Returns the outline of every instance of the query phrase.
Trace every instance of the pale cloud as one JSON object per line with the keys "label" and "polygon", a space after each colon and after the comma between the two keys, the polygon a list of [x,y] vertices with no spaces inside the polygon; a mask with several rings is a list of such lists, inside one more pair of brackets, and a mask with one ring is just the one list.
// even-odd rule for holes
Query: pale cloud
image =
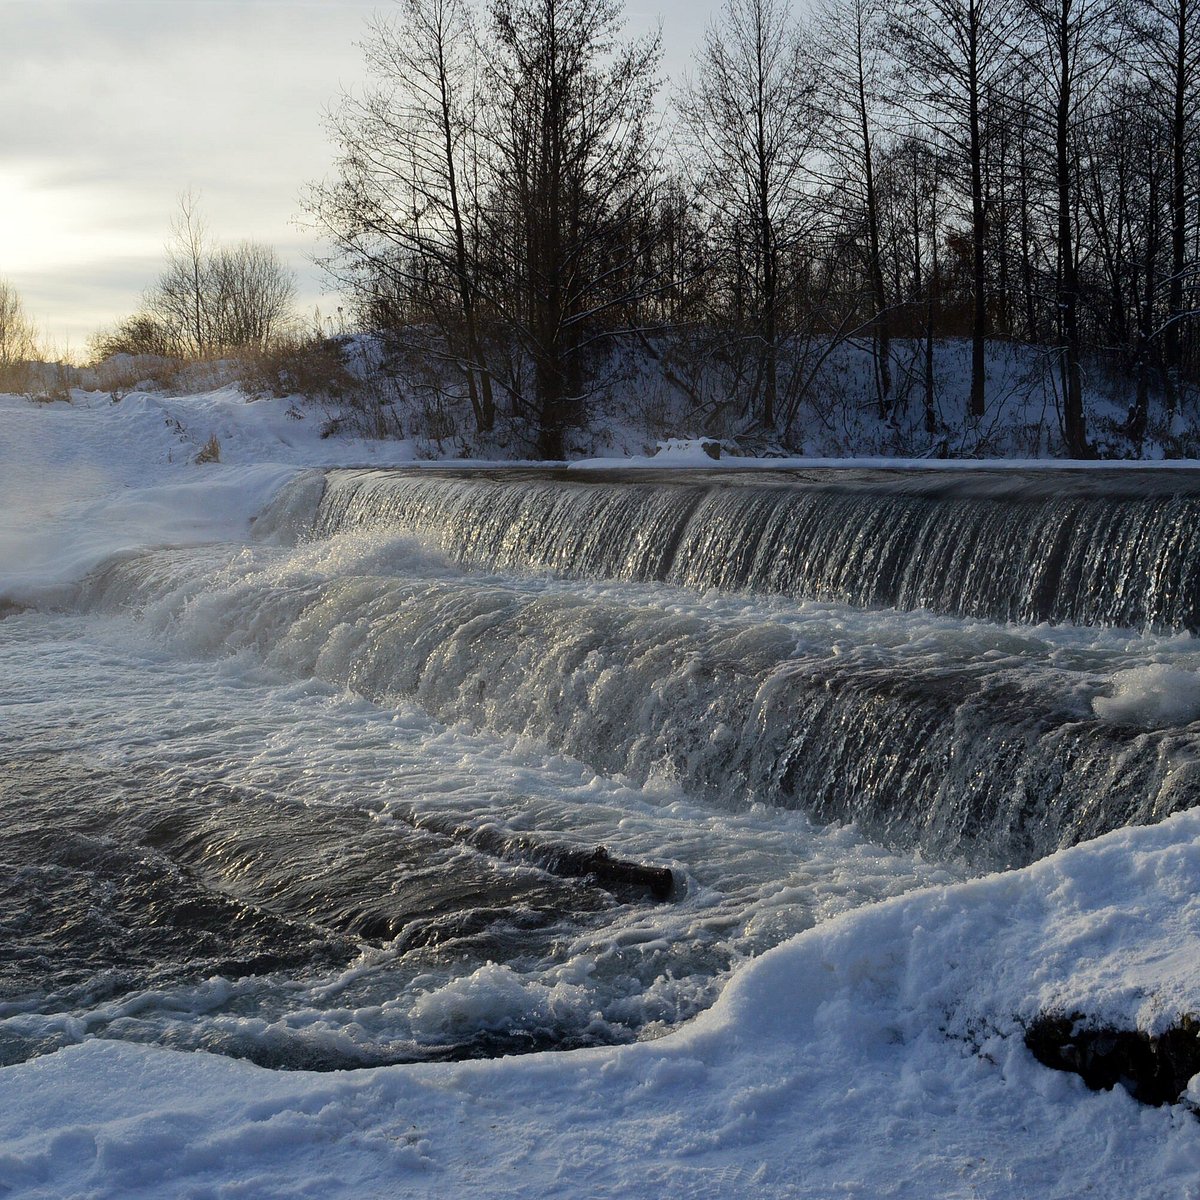
{"label": "pale cloud", "polygon": [[357,41],[376,4],[367,2],[303,3],[258,0],[0,0],[0,36],[12,59],[0,76],[0,110],[8,114],[0,132],[0,273],[12,279],[53,341],[79,347],[94,328],[134,309],[156,272],[178,193],[194,188],[216,237],[261,239],[277,246],[298,272],[306,301],[316,301],[324,284],[308,260],[309,239],[294,226],[302,186],[328,172],[331,156],[321,116],[343,85],[353,85],[360,73]]}
{"label": "pale cloud", "polygon": [[[299,276],[302,298],[309,305],[321,300],[325,283],[310,259],[320,250],[298,225],[303,187],[329,173],[333,155],[323,128],[323,114],[341,92],[362,82],[359,41],[372,14],[391,7],[373,0],[0,0],[0,42],[8,51],[0,87],[0,273],[16,285],[52,340],[79,349],[97,327],[133,310],[156,273],[178,195],[192,188],[216,238],[255,238],[275,245]],[[672,0],[677,11],[665,65],[673,75],[706,18]],[[638,4],[627,13],[630,32],[643,33],[658,21],[658,13]]]}

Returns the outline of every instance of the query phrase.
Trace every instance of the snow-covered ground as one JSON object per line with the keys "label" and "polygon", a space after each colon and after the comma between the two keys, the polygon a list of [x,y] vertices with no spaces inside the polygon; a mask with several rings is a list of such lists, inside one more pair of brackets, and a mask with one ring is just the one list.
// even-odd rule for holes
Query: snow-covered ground
{"label": "snow-covered ground", "polygon": [[1121,1090],[1091,1094],[1077,1078],[1043,1069],[1024,1048],[1018,1019],[1049,1001],[1153,1024],[1197,995],[1196,929],[1200,913],[1200,820],[1191,814],[1157,828],[1117,834],[1019,872],[913,895],[819,925],[744,967],[709,1011],[666,1038],[620,1048],[324,1075],[274,1073],[224,1058],[94,1040],[0,1072],[0,1181],[21,1196],[600,1196],[959,1197],[1194,1197],[1200,1193],[1200,1125],[1184,1108],[1146,1109]]}
{"label": "snow-covered ground", "polygon": [[[21,397],[0,397],[0,506],[6,517],[0,529],[0,595],[19,601],[27,590],[73,581],[111,554],[157,545],[185,545],[243,534],[250,518],[297,468],[349,461],[388,465],[412,459],[410,444],[319,438],[319,419],[288,416],[291,404],[279,400],[249,404],[235,387],[199,396],[173,399],[133,392],[114,405],[106,394],[75,392],[74,403],[33,404]],[[196,465],[194,460],[213,436],[220,447],[220,462]]]}
{"label": "snow-covered ground", "polygon": [[[0,1069],[0,1195],[19,1197],[331,1197],[456,1196],[935,1197],[1200,1198],[1200,1123],[1186,1105],[1146,1108],[1121,1089],[1093,1094],[1078,1078],[1041,1067],[1024,1046],[1022,1025],[1042,1011],[1080,1012],[1111,1025],[1157,1033],[1200,1007],[1200,812],[1187,811],[1151,828],[1124,829],[1021,870],[957,882],[916,863],[909,889],[880,887],[878,902],[828,908],[820,921],[738,967],[712,1006],[666,1036],[627,1045],[484,1060],[320,1073],[272,1071],[216,1054],[179,1051],[75,1031],[63,1049]],[[78,395],[71,407],[0,398],[0,607],[68,605],[72,581],[111,556],[156,546],[244,540],[252,517],[287,479],[306,465],[407,461],[411,446],[320,439],[317,420],[289,418],[285,401],[244,402],[235,391],[192,397]],[[61,618],[33,612],[0,620],[11,677],[0,690],[0,734],[34,718],[80,724],[79,743],[114,756],[124,741],[153,747],[156,731],[127,725],[133,686],[104,693],[106,644],[81,672],[98,693],[60,716],[38,712],[29,681],[56,667],[44,646]],[[529,1001],[512,974],[486,964],[426,998],[426,1019],[454,1021],[490,1007],[517,1012]],[[1145,691],[1172,692],[1182,681],[1160,673],[1129,678],[1108,703],[1146,705]],[[444,769],[474,779],[484,760],[459,734]],[[355,734],[335,694],[320,693],[346,742]],[[696,446],[672,446],[664,459],[711,467]],[[547,753],[559,788],[580,769]],[[222,447],[219,464],[193,461],[211,435]],[[615,806],[614,783],[580,782]],[[185,735],[204,740],[208,717],[200,712]],[[299,756],[317,721],[280,757]],[[502,754],[488,770],[521,769]],[[1200,1107],[1200,1076],[1187,1094]]]}

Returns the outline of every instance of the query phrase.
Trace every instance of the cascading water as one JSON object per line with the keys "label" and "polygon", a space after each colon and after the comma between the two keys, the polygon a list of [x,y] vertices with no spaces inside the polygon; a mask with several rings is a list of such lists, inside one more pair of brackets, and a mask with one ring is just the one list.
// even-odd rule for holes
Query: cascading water
{"label": "cascading water", "polygon": [[[375,524],[417,535],[457,562],[510,572],[536,568],[579,581],[467,577],[427,561],[363,562],[313,574],[305,559],[244,556],[214,579],[207,563],[158,555],[114,564],[88,585],[88,604],[134,608],[203,649],[246,645],[287,671],[322,677],[378,701],[412,698],[439,718],[542,739],[609,775],[670,778],[723,804],[765,803],[803,810],[821,820],[852,820],[877,840],[983,866],[1011,866],[1127,823],[1155,820],[1200,799],[1196,735],[1191,729],[1150,728],[1103,711],[1108,676],[1141,664],[1128,634],[1114,633],[1089,650],[1078,629],[1023,634],[1013,627],[829,606],[830,595],[866,601],[938,587],[936,608],[1126,611],[1137,594],[1156,610],[1186,608],[1178,581],[1193,572],[1181,523],[1187,497],[1096,494],[1064,502],[1019,493],[984,496],[973,479],[962,496],[943,480],[933,495],[872,477],[799,486],[630,480],[578,483],[560,478],[334,472],[322,493],[310,478],[282,499],[263,525],[302,527],[306,511],[318,544]],[[686,598],[765,582],[769,592],[814,593],[826,612],[761,609]]]}
{"label": "cascading water", "polygon": [[[1126,823],[1154,821],[1200,800],[1200,601],[1197,596],[1199,488],[1188,477],[1087,473],[1060,498],[1061,477],[887,472],[575,474],[564,472],[337,471],[299,477],[258,520],[254,542],[119,556],[86,579],[71,613],[9,616],[0,657],[11,678],[45,663],[7,737],[13,769],[0,783],[1,852],[25,863],[46,913],[79,909],[68,965],[50,971],[48,949],[71,922],[15,920],[9,932],[21,970],[0,977],[0,1058],[18,1059],[93,1034],[213,1049],[277,1065],[322,1067],[627,1040],[664,1030],[705,1007],[732,966],[828,914],[964,871],[1018,864]],[[587,864],[639,864],[677,881],[668,902]],[[71,837],[44,837],[45,819],[22,818],[49,802],[74,815]],[[71,696],[72,720],[48,732],[38,690]],[[52,655],[38,639],[46,621],[59,622]]]}
{"label": "cascading water", "polygon": [[428,537],[463,565],[494,570],[552,570],[576,577],[668,582],[701,589],[743,590],[1010,621],[1194,630],[1200,628],[1200,477],[1174,471],[1168,480],[1145,472],[1041,473],[975,473],[950,479],[945,472],[829,471],[791,477],[723,473],[707,476],[613,472],[604,482],[582,482],[568,471],[549,478],[517,470],[472,478],[431,472],[331,472],[315,519],[322,536],[350,528],[394,526]]}
{"label": "cascading water", "polygon": [[[1018,863],[1125,823],[1157,819],[1200,798],[1193,733],[1110,720],[1094,674],[1121,664],[1092,661],[1093,676],[1060,666],[1064,650],[1015,654],[986,644],[995,632],[961,628],[934,653],[863,662],[862,647],[805,649],[772,625],[662,628],[646,615],[544,611],[532,604],[521,616],[493,622],[483,657],[522,666],[458,670],[447,660],[392,677],[443,711],[545,735],[588,760],[644,777],[658,759],[695,787],[803,808],[823,819],[854,818],[875,836],[994,864]],[[552,478],[517,470],[488,476],[403,472],[331,472],[311,521],[318,536],[373,525],[412,531],[464,565],[496,571],[547,570],[577,578],[664,582],[692,589],[749,592],[1014,622],[1183,630],[1200,624],[1200,477],[1114,471],[1064,474],[831,471],[800,473],[613,473],[599,480],[563,472]],[[587,644],[609,681],[577,692],[601,723],[528,714],[539,702],[518,695],[558,696],[577,668],[554,652],[555,643]],[[435,626],[438,646],[454,645],[456,630],[423,599],[412,606]],[[375,693],[388,686],[379,673],[356,668]],[[413,628],[398,638],[419,648],[423,637]],[[299,495],[281,506],[305,507]]]}

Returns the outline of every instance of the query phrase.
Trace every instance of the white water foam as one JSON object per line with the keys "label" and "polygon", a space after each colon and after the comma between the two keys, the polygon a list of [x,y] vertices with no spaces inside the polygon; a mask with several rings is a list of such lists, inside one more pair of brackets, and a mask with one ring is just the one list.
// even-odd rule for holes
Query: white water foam
{"label": "white water foam", "polygon": [[1152,728],[1185,725],[1200,720],[1200,671],[1159,662],[1115,671],[1111,679],[1111,695],[1099,695],[1092,701],[1095,712],[1106,720]]}

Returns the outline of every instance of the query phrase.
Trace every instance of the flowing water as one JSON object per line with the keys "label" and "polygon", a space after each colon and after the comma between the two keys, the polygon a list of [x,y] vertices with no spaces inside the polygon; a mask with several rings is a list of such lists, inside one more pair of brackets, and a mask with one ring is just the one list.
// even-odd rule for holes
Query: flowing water
{"label": "flowing water", "polygon": [[586,1045],[654,1036],[703,1009],[739,962],[841,910],[976,871],[1016,865],[1126,823],[1152,821],[1197,802],[1200,786],[1200,600],[1193,540],[1200,490],[1185,474],[1046,475],[825,472],[799,474],[344,471],[301,477],[259,518],[251,541],[117,557],[88,577],[68,607],[1,619],[0,846],[5,957],[0,964],[0,1061],[13,1061],[96,1035],[215,1050],[276,1066],[333,1067]]}

